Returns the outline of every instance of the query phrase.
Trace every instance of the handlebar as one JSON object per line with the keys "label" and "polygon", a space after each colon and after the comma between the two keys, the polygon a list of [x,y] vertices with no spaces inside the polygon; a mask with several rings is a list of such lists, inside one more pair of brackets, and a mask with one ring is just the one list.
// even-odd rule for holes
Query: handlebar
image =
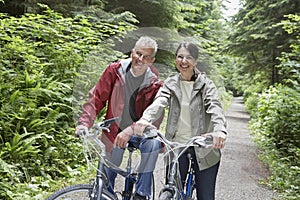
{"label": "handlebar", "polygon": [[[101,122],[95,124],[92,128],[97,131],[99,132],[99,131],[104,129],[105,130],[109,132],[109,128],[111,124],[116,122],[120,121],[120,117],[116,117],[114,118],[108,119]],[[80,136],[86,135],[89,134],[89,131],[84,129],[82,129],[78,131],[77,135]]]}
{"label": "handlebar", "polygon": [[176,142],[169,141],[163,134],[156,129],[155,128],[147,127],[146,127],[144,131],[144,136],[147,138],[152,138],[159,137],[162,142],[171,147],[184,146],[197,146],[205,148],[212,146],[213,142],[213,137],[209,135],[210,136],[195,136],[193,137],[184,144]]}
{"label": "handlebar", "polygon": [[97,130],[104,129],[108,129],[112,123],[113,123],[117,122],[121,120],[120,117],[116,117],[114,118],[108,119],[98,123],[93,126],[93,128]]}

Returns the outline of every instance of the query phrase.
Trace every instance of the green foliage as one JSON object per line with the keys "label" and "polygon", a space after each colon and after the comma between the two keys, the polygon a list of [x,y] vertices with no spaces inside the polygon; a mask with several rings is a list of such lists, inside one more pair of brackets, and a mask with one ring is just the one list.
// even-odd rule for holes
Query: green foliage
{"label": "green foliage", "polygon": [[[266,184],[280,193],[280,199],[299,199],[299,195],[300,181],[294,177],[299,177],[300,173],[300,139],[299,130],[300,126],[299,119],[300,108],[299,79],[300,45],[299,16],[291,14],[287,15],[269,15],[275,10],[280,9],[279,14],[291,12],[296,7],[290,8],[286,8],[287,1],[281,1],[276,3],[266,2],[262,5],[258,1],[258,5],[263,6],[269,5],[270,11],[262,13],[262,15],[268,15],[264,18],[258,18],[258,15],[252,15],[260,10],[257,6],[249,3],[248,6],[252,5],[248,11],[242,10],[240,14],[245,16],[245,19],[241,19],[239,26],[245,32],[237,40],[241,39],[242,48],[235,48],[234,51],[240,51],[239,54],[243,53],[247,50],[250,57],[242,60],[246,64],[240,69],[243,79],[239,80],[240,85],[245,86],[238,88],[244,90],[244,97],[247,111],[251,113],[251,130],[255,135],[255,139],[261,150],[261,158],[270,168],[271,175]],[[273,82],[269,72],[272,72],[273,79],[277,75],[277,81],[283,83],[264,91]],[[268,55],[267,51],[273,51],[276,47],[276,58],[271,60],[262,55]],[[261,23],[269,23],[268,28],[262,29],[257,30],[252,28]],[[255,50],[259,46],[258,41],[269,49],[264,50],[260,46],[259,51]],[[257,31],[268,33],[259,35],[253,33]],[[251,39],[246,39],[248,33],[253,34]],[[259,61],[268,61],[267,65]],[[272,30],[279,30],[275,35]],[[282,39],[283,34],[287,37]],[[269,41],[265,44],[263,40]],[[265,70],[266,66],[270,70]],[[273,20],[268,19],[271,16]],[[284,45],[280,44],[284,41]],[[278,7],[281,4],[282,8]]]}
{"label": "green foliage", "polygon": [[291,52],[283,52],[281,57],[277,59],[279,59],[280,63],[277,67],[282,78],[282,82],[289,86],[293,88],[299,89],[300,79],[300,25],[300,16],[291,14],[287,16],[287,20],[283,20],[280,24],[284,29],[286,31],[290,34],[295,36],[295,40],[293,42],[290,46],[291,48]]}
{"label": "green foliage", "polygon": [[249,112],[252,117],[254,117],[256,113],[258,101],[259,101],[259,95],[258,93],[255,93],[251,94],[246,100],[244,97],[245,107],[247,112]]}
{"label": "green foliage", "polygon": [[[95,20],[90,17],[79,15],[73,18],[66,18],[42,5],[45,14],[27,14],[19,18],[4,15],[0,14],[0,93],[0,133],[0,153],[1,157],[0,164],[0,199],[33,199],[29,197],[37,196],[34,199],[44,199],[34,194],[41,193],[50,186],[51,180],[60,177],[70,177],[80,173],[85,162],[84,158],[81,152],[81,146],[73,135],[75,124],[73,117],[72,99],[74,80],[79,76],[85,61],[89,59],[91,53],[99,55],[98,59],[114,60],[119,54],[111,49],[112,41],[108,39],[115,34],[121,37],[123,33],[134,28],[126,22],[119,21],[115,23]],[[98,72],[92,77],[86,77],[93,83],[99,76]],[[106,67],[103,60],[99,64]]]}
{"label": "green foliage", "polygon": [[272,0],[268,1],[262,0],[254,1],[250,0],[246,0],[242,9],[234,19],[233,24],[234,25],[232,33],[230,36],[231,43],[228,47],[228,50],[241,58],[241,62],[242,74],[249,74],[251,79],[255,74],[260,73],[267,75],[265,79],[269,80],[265,87],[266,88],[276,83],[280,83],[282,78],[275,66],[276,66],[280,63],[277,58],[280,57],[282,52],[290,52],[292,44],[296,37],[294,34],[290,34],[283,29],[284,27],[280,25],[285,18],[285,16],[294,13],[300,13],[300,8],[299,1],[281,0],[282,1]]}
{"label": "green foliage", "polygon": [[179,8],[175,0],[145,0],[141,1],[123,0],[115,0],[113,1],[108,1],[105,6],[105,10],[111,13],[117,14],[121,12],[129,11],[135,15],[139,23],[138,24],[139,27],[160,27],[169,28],[173,29],[179,23],[176,19],[176,15]]}
{"label": "green foliage", "polygon": [[300,95],[299,90],[295,90],[278,84],[276,87],[271,87],[260,96],[255,118],[251,120],[251,130],[255,135],[256,141],[261,149],[263,150],[261,157],[268,165],[272,174],[268,183],[272,187],[279,191],[285,198],[283,199],[299,199],[299,194],[300,180],[294,177],[299,177],[300,173],[300,137],[299,133],[300,125]]}
{"label": "green foliage", "polygon": [[[263,73],[257,73],[252,80],[246,79],[241,81],[239,81],[244,83],[243,88],[244,91],[243,96],[246,108],[246,109],[250,114],[253,118],[254,117],[257,111],[257,106],[259,98],[259,94],[265,89],[266,85],[268,85],[268,79],[265,79],[265,75],[264,77]],[[252,84],[255,83],[257,84]]]}

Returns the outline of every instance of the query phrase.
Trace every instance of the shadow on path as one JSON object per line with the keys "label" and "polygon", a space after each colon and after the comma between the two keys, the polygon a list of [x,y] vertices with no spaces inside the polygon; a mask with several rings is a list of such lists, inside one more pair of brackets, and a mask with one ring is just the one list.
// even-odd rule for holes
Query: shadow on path
{"label": "shadow on path", "polygon": [[226,118],[228,122],[228,135],[225,148],[222,151],[222,159],[217,181],[216,194],[216,200],[271,200],[275,196],[274,192],[259,184],[260,179],[265,179],[268,175],[268,171],[265,166],[261,163],[257,157],[258,151],[254,142],[249,134],[248,125],[250,118],[249,114],[245,110],[242,98],[240,97],[234,98],[230,108],[226,113]]}

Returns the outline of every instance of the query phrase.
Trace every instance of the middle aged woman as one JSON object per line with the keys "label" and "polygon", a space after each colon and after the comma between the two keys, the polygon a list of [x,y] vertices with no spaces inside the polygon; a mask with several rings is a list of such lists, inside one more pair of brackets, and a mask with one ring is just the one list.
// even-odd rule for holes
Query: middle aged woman
{"label": "middle aged woman", "polygon": [[[168,140],[184,143],[193,136],[202,135],[213,135],[213,148],[205,149],[197,147],[192,147],[189,150],[198,164],[194,165],[195,176],[197,195],[197,200],[211,200],[215,199],[215,184],[220,162],[221,154],[220,149],[224,147],[226,137],[227,133],[225,116],[219,99],[216,86],[205,74],[200,72],[196,67],[198,60],[198,47],[192,43],[181,43],[176,51],[176,66],[178,73],[166,79],[163,86],[158,92],[154,101],[144,112],[142,117],[133,128],[136,134],[140,134],[144,127],[156,121],[161,115],[165,108],[169,107],[169,111],[166,128],[166,136]],[[180,171],[182,182],[184,182],[187,174],[188,161],[186,155],[182,155],[179,160],[180,166]]]}

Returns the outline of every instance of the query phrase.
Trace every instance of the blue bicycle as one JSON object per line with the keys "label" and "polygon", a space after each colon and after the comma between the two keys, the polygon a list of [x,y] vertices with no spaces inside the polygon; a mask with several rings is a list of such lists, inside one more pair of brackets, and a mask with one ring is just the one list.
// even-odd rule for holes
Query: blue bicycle
{"label": "blue bicycle", "polygon": [[166,183],[160,191],[158,199],[161,200],[188,200],[197,199],[195,189],[194,172],[192,166],[194,164],[194,160],[189,152],[187,154],[189,161],[187,180],[185,181],[185,185],[183,185],[180,177],[179,168],[179,164],[178,160],[180,156],[187,151],[191,147],[211,148],[212,144],[212,137],[195,136],[188,141],[184,144],[176,142],[172,142],[166,139],[164,135],[157,130],[154,129],[151,131],[154,138],[156,134],[160,140],[165,144],[165,151],[164,155],[166,168]]}
{"label": "blue bicycle", "polygon": [[[91,130],[91,132],[79,134],[83,142],[84,153],[89,166],[94,166],[94,161],[98,162],[96,170],[96,177],[88,184],[79,184],[66,187],[61,189],[57,191],[47,198],[47,200],[130,200],[132,195],[134,192],[134,185],[137,180],[138,174],[136,170],[134,170],[138,168],[138,164],[133,168],[133,162],[132,155],[133,157],[133,152],[137,152],[135,147],[129,144],[126,149],[128,150],[127,163],[125,169],[117,166],[110,162],[106,157],[105,145],[98,139],[100,133],[104,130],[109,131],[110,124],[117,122],[120,118],[112,118],[99,123],[95,124]],[[115,190],[112,192],[108,190],[110,185],[109,180],[106,174],[105,167],[110,168],[122,177],[124,181],[120,185],[121,181],[115,186]],[[155,192],[154,189],[154,179],[152,175],[152,185],[148,187],[152,187],[152,194],[150,199],[153,200]]]}

